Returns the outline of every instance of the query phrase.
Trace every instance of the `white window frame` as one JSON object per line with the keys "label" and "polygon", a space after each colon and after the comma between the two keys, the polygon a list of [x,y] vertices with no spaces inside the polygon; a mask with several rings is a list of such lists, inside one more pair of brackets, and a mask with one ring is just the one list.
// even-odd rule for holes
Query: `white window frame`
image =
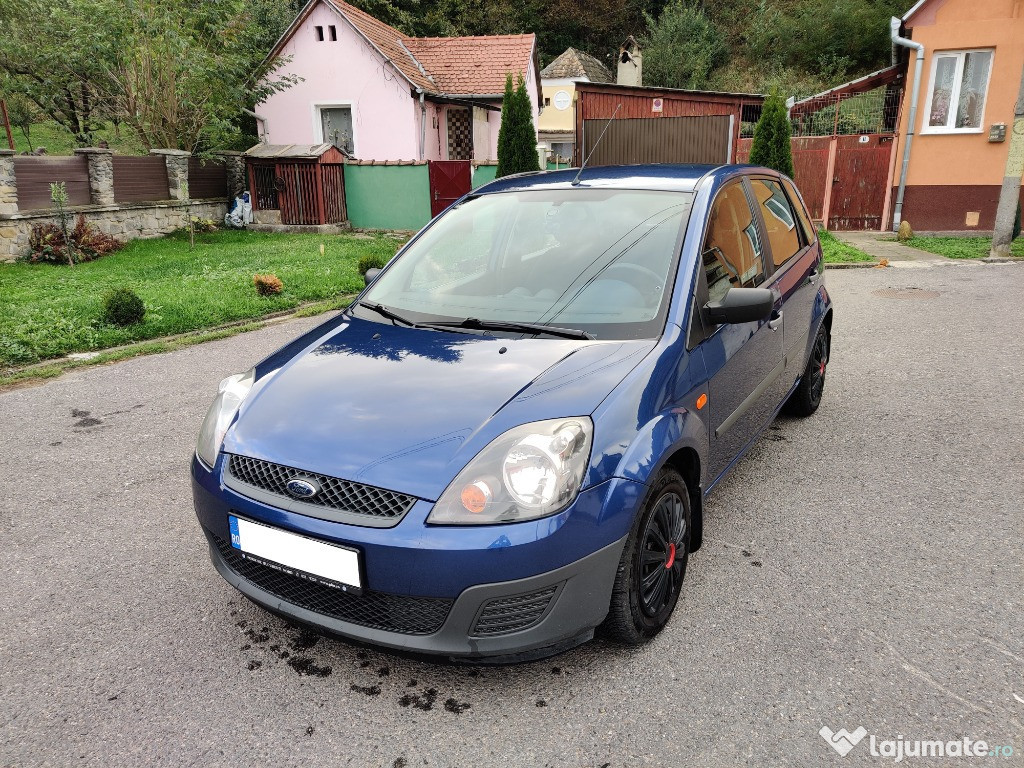
{"label": "white window frame", "polygon": [[312,110],[313,136],[318,144],[327,143],[323,134],[323,127],[321,115],[321,110],[326,109],[339,109],[346,108],[350,109],[352,117],[352,142],[353,148],[352,157],[358,157],[357,151],[358,145],[359,147],[356,123],[356,109],[354,100],[340,100],[332,102],[316,103],[311,104]]}
{"label": "white window frame", "polygon": [[[937,50],[932,53],[928,90],[922,119],[921,134],[976,134],[985,132],[985,112],[988,102],[988,93],[995,61],[995,48],[977,48],[975,49],[949,50]],[[971,53],[987,53],[991,55],[990,64],[985,83],[980,125],[976,127],[955,128],[966,55]],[[929,125],[931,114],[938,60],[945,57],[956,57],[956,64],[946,126],[935,126]]]}

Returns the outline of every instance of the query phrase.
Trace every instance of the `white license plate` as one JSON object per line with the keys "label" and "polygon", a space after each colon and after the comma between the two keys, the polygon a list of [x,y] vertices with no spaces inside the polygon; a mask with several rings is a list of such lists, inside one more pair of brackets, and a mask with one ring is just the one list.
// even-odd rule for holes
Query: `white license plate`
{"label": "white license plate", "polygon": [[362,588],[359,554],[356,550],[324,542],[230,515],[229,522],[232,547],[242,552],[246,558],[298,577],[351,592],[359,592]]}

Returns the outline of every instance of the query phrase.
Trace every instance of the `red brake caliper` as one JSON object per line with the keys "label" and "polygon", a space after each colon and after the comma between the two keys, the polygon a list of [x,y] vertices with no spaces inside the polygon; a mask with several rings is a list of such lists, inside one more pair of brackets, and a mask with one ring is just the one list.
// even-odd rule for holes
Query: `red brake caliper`
{"label": "red brake caliper", "polygon": [[676,546],[674,543],[670,543],[669,548],[669,554],[665,566],[666,569],[669,569],[673,566],[676,555]]}

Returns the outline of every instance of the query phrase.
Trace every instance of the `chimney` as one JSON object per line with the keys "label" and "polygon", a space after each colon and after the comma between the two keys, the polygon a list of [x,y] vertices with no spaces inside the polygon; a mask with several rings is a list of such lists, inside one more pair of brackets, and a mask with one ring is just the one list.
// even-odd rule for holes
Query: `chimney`
{"label": "chimney", "polygon": [[619,49],[616,84],[631,86],[642,86],[642,55],[638,43],[631,34]]}

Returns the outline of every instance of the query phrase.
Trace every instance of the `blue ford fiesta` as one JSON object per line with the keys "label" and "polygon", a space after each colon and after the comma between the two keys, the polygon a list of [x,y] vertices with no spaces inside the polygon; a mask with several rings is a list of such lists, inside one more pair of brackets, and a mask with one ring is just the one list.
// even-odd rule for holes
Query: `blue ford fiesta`
{"label": "blue ford fiesta", "polygon": [[832,316],[815,229],[791,180],[765,168],[664,165],[531,174],[496,180],[459,201],[417,235],[382,271],[367,274],[368,286],[349,308],[242,373],[225,379],[202,427],[192,470],[195,507],[217,571],[247,597],[275,613],[335,634],[385,646],[453,657],[527,659],[563,650],[600,633],[626,644],[641,644],[665,627],[678,601],[689,555],[700,547],[704,498],[782,408],[806,417],[820,405],[829,353]]}

